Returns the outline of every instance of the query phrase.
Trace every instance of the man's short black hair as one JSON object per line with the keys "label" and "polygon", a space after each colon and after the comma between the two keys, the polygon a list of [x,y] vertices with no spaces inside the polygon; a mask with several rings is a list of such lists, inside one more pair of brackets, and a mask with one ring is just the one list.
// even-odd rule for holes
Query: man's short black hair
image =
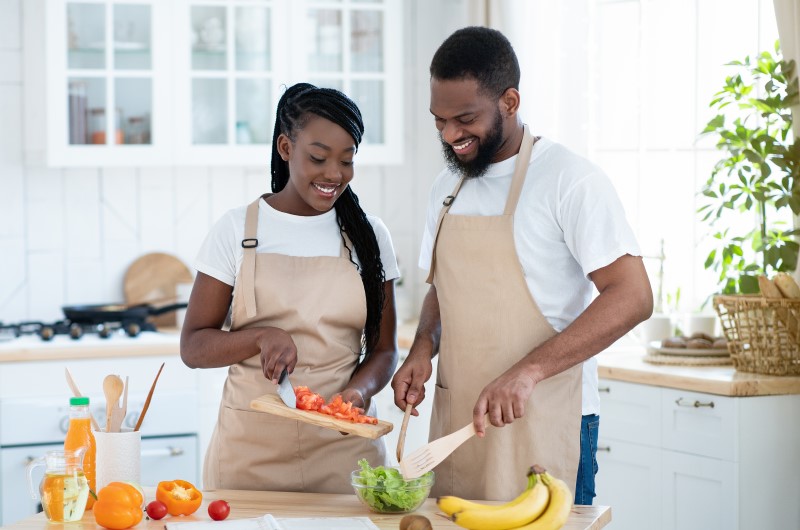
{"label": "man's short black hair", "polygon": [[484,27],[472,26],[457,30],[442,43],[434,55],[430,67],[431,77],[440,80],[459,80],[473,77],[478,83],[481,91],[493,97],[499,97],[509,88],[519,89],[520,69],[516,55],[508,39],[499,31]]}

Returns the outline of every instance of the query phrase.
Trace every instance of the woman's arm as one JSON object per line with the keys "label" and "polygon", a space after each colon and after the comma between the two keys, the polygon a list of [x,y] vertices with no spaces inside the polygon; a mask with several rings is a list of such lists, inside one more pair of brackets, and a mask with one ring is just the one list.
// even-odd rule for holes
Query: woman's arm
{"label": "woman's arm", "polygon": [[341,393],[343,399],[363,408],[367,400],[373,396],[386,386],[391,379],[397,364],[398,353],[396,331],[396,313],[394,291],[394,280],[384,282],[385,305],[382,312],[380,333],[377,345],[371,355],[362,363],[357,368],[347,387]]}
{"label": "woman's arm", "polygon": [[280,329],[272,327],[260,327],[228,332],[221,329],[223,325],[232,301],[232,287],[206,274],[198,273],[193,286],[182,329],[180,349],[183,362],[191,368],[210,368],[228,366],[260,354],[265,377],[277,382],[277,378],[285,366],[291,373],[296,363],[296,348],[289,334]]}

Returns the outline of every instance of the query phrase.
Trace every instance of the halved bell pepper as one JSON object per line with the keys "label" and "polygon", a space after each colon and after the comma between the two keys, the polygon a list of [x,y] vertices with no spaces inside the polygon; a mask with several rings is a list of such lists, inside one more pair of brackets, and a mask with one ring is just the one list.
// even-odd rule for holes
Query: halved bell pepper
{"label": "halved bell pepper", "polygon": [[142,508],[143,498],[140,492],[132,485],[120,482],[111,482],[100,490],[97,495],[97,500],[93,507],[94,516],[97,524],[111,530],[125,530],[138,524],[143,519],[143,512]]}
{"label": "halved bell pepper", "polygon": [[189,515],[195,512],[200,506],[202,502],[202,493],[194,487],[191,483],[181,480],[159,482],[156,492],[156,499],[164,503],[167,507],[168,513],[173,516],[180,515]]}

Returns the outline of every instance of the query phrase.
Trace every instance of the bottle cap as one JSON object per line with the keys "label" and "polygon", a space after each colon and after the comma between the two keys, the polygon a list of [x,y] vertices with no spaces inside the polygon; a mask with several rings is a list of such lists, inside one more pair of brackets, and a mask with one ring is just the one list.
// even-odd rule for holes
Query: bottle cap
{"label": "bottle cap", "polygon": [[70,404],[71,406],[80,405],[89,405],[89,398],[87,397],[71,397],[70,400]]}

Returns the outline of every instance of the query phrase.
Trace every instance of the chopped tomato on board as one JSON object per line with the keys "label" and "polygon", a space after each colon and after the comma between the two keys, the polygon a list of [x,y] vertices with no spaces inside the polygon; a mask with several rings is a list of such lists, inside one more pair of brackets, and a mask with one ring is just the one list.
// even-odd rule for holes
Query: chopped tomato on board
{"label": "chopped tomato on board", "polygon": [[326,404],[324,399],[318,394],[311,392],[306,386],[299,386],[295,388],[298,409],[313,411],[332,416],[336,418],[355,423],[359,423],[376,425],[378,422],[377,418],[369,416],[363,414],[363,409],[356,407],[350,402],[345,402],[340,395],[336,395],[330,402]]}

